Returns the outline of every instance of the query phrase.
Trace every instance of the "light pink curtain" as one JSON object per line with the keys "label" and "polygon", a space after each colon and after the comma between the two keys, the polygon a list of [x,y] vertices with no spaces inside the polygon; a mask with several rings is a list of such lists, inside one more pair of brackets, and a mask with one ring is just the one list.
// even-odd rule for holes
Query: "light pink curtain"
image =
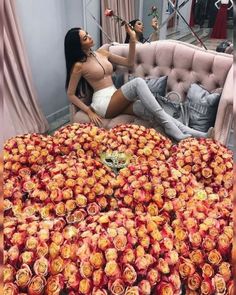
{"label": "light pink curtain", "polygon": [[3,142],[10,137],[27,133],[34,133],[32,132],[43,133],[48,129],[48,125],[47,121],[39,107],[37,101],[37,95],[33,84],[31,72],[26,53],[21,31],[17,17],[15,0],[4,0],[4,20],[3,33],[4,55],[3,67],[4,89],[3,103],[2,107],[4,129],[1,140]]}
{"label": "light pink curtain", "polygon": [[[104,16],[104,12],[106,8],[112,9],[116,15],[118,15],[123,19],[129,22],[130,21],[134,19],[135,19],[135,0],[101,0],[101,23],[103,30],[107,33],[109,37],[111,37],[112,41],[120,43],[124,43],[126,33],[124,28],[120,26],[120,21],[118,24],[113,18]],[[110,41],[103,33],[102,38],[102,44],[109,43],[110,43]]]}

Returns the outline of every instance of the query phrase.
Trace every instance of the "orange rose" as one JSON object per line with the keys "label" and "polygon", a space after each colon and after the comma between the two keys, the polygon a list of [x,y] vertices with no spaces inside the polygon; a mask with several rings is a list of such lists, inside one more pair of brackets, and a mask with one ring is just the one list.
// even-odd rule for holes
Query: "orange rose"
{"label": "orange rose", "polygon": [[28,265],[24,264],[22,264],[21,268],[17,271],[16,276],[16,284],[21,288],[25,288],[29,283],[31,279],[32,275],[32,273]]}
{"label": "orange rose", "polygon": [[210,280],[209,279],[207,280],[203,280],[201,284],[201,294],[205,295],[209,295],[214,294],[213,291],[214,293],[214,288]]}
{"label": "orange rose", "polygon": [[9,264],[5,265],[3,267],[3,282],[5,283],[12,282],[14,281],[15,273],[16,272],[13,266]]}
{"label": "orange rose", "polygon": [[107,261],[116,260],[117,260],[118,256],[117,250],[114,248],[110,248],[106,250],[105,253],[105,257]]}
{"label": "orange rose", "polygon": [[93,272],[92,277],[93,285],[98,287],[99,286],[101,285],[103,278],[104,273],[102,269],[98,269],[94,271]]}
{"label": "orange rose", "polygon": [[62,245],[60,249],[60,252],[63,259],[67,259],[71,258],[72,253],[72,249],[70,244],[68,243],[66,243]]}
{"label": "orange rose", "polygon": [[118,265],[116,261],[112,260],[107,262],[104,270],[105,274],[109,277],[118,277],[119,273],[120,275],[120,270]]}
{"label": "orange rose", "polygon": [[89,260],[92,266],[96,269],[98,269],[104,265],[104,259],[103,254],[99,252],[96,252],[92,254],[91,255]]}
{"label": "orange rose", "polygon": [[168,274],[170,271],[169,265],[168,265],[167,261],[164,260],[166,259],[160,258],[158,259],[158,263],[157,267],[160,272],[164,274]]}
{"label": "orange rose", "polygon": [[42,242],[42,244],[41,242],[37,248],[37,253],[38,257],[46,256],[48,254],[49,250],[49,248],[47,244],[45,243],[47,242]]}
{"label": "orange rose", "polygon": [[153,286],[157,284],[158,281],[159,283],[160,279],[160,274],[157,269],[152,268],[152,270],[151,268],[147,274],[147,279],[150,283],[152,287]]}
{"label": "orange rose", "polygon": [[161,295],[172,295],[176,294],[174,292],[174,288],[172,284],[171,283],[161,282],[161,283],[157,285],[156,294]]}
{"label": "orange rose", "polygon": [[37,238],[32,236],[32,237],[27,238],[26,243],[26,249],[31,250],[32,250],[32,251],[37,249],[38,244],[38,240]]}
{"label": "orange rose", "polygon": [[215,249],[215,241],[209,237],[205,237],[203,240],[202,246],[204,250],[207,250],[205,251],[209,252],[214,249]]}
{"label": "orange rose", "polygon": [[92,293],[92,295],[107,295],[107,291],[105,289],[101,289],[93,288]]}
{"label": "orange rose", "polygon": [[229,237],[225,234],[223,234],[219,236],[218,239],[218,249],[221,254],[225,254],[229,251],[231,243]]}
{"label": "orange rose", "polygon": [[226,290],[226,283],[224,279],[221,275],[217,274],[217,276],[216,274],[212,281],[214,286],[215,286],[215,289],[217,293],[221,294],[225,294]]}
{"label": "orange rose", "polygon": [[53,258],[57,257],[60,251],[60,246],[56,244],[53,242],[49,245],[49,254],[51,258]]}
{"label": "orange rose", "polygon": [[230,279],[232,274],[231,272],[231,268],[230,270],[231,266],[230,263],[226,262],[222,262],[219,267],[219,274],[222,275],[222,276],[227,283]]}
{"label": "orange rose", "polygon": [[194,291],[198,289],[200,287],[201,283],[201,278],[199,274],[195,272],[192,276],[188,277],[188,282],[187,280],[188,288]]}
{"label": "orange rose", "polygon": [[50,270],[53,275],[54,275],[58,274],[62,272],[64,268],[64,261],[59,255],[58,257],[52,260],[50,264]]}
{"label": "orange rose", "polygon": [[63,229],[63,235],[66,240],[68,240],[72,239],[72,238],[77,236],[78,232],[78,230],[75,226],[69,225],[67,226]]}
{"label": "orange rose", "polygon": [[35,274],[41,276],[47,276],[48,272],[48,268],[49,264],[47,259],[42,256],[42,257],[36,260],[33,267]]}
{"label": "orange rose", "polygon": [[111,294],[116,295],[120,295],[124,294],[125,290],[125,288],[124,284],[121,279],[117,279],[113,282],[109,281],[108,284],[108,288],[111,292]]}
{"label": "orange rose", "polygon": [[59,275],[51,276],[47,279],[46,292],[47,295],[59,295],[61,290],[63,290],[64,286],[64,280],[62,275],[60,273]]}
{"label": "orange rose", "polygon": [[8,283],[4,284],[3,290],[3,294],[6,295],[18,295],[19,293],[18,287],[15,284],[11,283]]}
{"label": "orange rose", "polygon": [[126,249],[124,252],[123,256],[122,257],[122,262],[126,264],[127,263],[133,263],[135,260],[135,254],[133,250],[131,249]]}
{"label": "orange rose", "polygon": [[44,277],[40,276],[37,276],[37,275],[33,277],[28,287],[28,294],[31,295],[38,295],[42,294],[46,285],[46,280]]}
{"label": "orange rose", "polygon": [[176,239],[180,241],[184,241],[187,237],[187,232],[183,229],[181,227],[177,227],[174,232]]}
{"label": "orange rose", "polygon": [[190,261],[192,260],[185,259],[184,260],[179,266],[179,272],[182,278],[188,278],[188,277],[193,275],[195,271],[195,268],[192,262]]}
{"label": "orange rose", "polygon": [[126,247],[127,243],[127,239],[126,236],[122,235],[117,235],[114,239],[113,241],[114,245],[118,252],[119,251],[124,251]]}
{"label": "orange rose", "polygon": [[137,278],[137,274],[133,266],[129,264],[127,264],[124,269],[122,276],[122,277],[124,281],[125,282],[130,285],[131,285],[135,282]]}
{"label": "orange rose", "polygon": [[103,236],[101,235],[98,240],[98,248],[103,251],[105,251],[110,245],[111,244],[107,237],[108,236]]}
{"label": "orange rose", "polygon": [[194,248],[198,248],[202,243],[202,238],[199,232],[198,232],[191,234],[190,232],[189,239],[191,243]]}
{"label": "orange rose", "polygon": [[202,268],[202,273],[204,278],[209,278],[213,276],[214,275],[214,271],[213,267],[209,264],[205,263]]}
{"label": "orange rose", "polygon": [[55,205],[55,212],[57,216],[64,216],[66,215],[66,211],[65,204],[62,202],[61,202]]}
{"label": "orange rose", "polygon": [[202,264],[204,260],[203,255],[201,251],[202,250],[196,250],[192,251],[189,255],[189,256],[191,260],[194,264],[198,265]]}
{"label": "orange rose", "polygon": [[83,279],[79,282],[79,292],[83,294],[89,294],[89,293],[91,289],[91,281],[89,279],[85,278]]}
{"label": "orange rose", "polygon": [[93,202],[94,203],[90,203],[87,207],[88,208],[86,208],[89,215],[93,216],[99,213],[101,209],[99,205],[97,203]]}
{"label": "orange rose", "polygon": [[139,293],[140,295],[139,290],[137,286],[133,287],[128,287],[126,290],[124,295],[139,295]]}
{"label": "orange rose", "polygon": [[179,256],[177,251],[173,250],[172,251],[168,251],[165,255],[165,260],[168,264],[169,265],[175,265],[179,260]]}
{"label": "orange rose", "polygon": [[211,264],[215,265],[219,265],[221,263],[222,259],[222,257],[220,253],[215,249],[213,251],[212,249],[208,255],[208,260]]}
{"label": "orange rose", "polygon": [[138,288],[139,286],[139,291],[142,293],[140,294],[147,295],[151,294],[151,285],[149,281],[147,280],[143,280],[139,283]]}
{"label": "orange rose", "polygon": [[83,278],[90,278],[92,276],[93,272],[93,268],[91,264],[89,263],[91,262],[86,261],[88,262],[84,261],[84,262],[82,261],[80,265],[80,273]]}

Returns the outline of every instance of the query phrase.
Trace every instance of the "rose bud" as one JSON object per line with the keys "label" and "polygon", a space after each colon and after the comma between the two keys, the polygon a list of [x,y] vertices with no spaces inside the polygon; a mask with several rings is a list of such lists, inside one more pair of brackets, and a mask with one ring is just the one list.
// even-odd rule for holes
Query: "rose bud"
{"label": "rose bud", "polygon": [[219,251],[222,255],[227,254],[230,248],[231,243],[229,237],[225,234],[223,234],[218,237],[218,249]]}
{"label": "rose bud", "polygon": [[158,284],[156,290],[156,294],[161,295],[173,295],[175,294],[173,285],[170,283],[164,282],[162,282]]}
{"label": "rose bud", "polygon": [[82,261],[80,265],[80,273],[83,278],[90,278],[92,276],[93,272],[93,268],[91,264],[89,263],[91,262],[86,261]]}
{"label": "rose bud", "polygon": [[113,260],[111,260],[106,263],[104,271],[107,276],[109,277],[118,278],[120,275],[120,270],[119,266],[117,262]]}
{"label": "rose bud", "polygon": [[211,282],[211,280],[207,279],[205,280],[203,280],[201,284],[201,294],[205,295],[209,295],[214,294],[214,288]]}
{"label": "rose bud", "polygon": [[118,256],[117,250],[114,248],[108,248],[110,249],[106,249],[105,252],[105,257],[107,261],[116,260],[117,260]]}
{"label": "rose bud", "polygon": [[46,256],[49,252],[49,250],[48,246],[46,242],[41,242],[37,248],[37,251],[36,249],[38,257]]}
{"label": "rose bud", "polygon": [[94,252],[96,253],[92,253],[90,256],[89,260],[92,266],[96,269],[97,269],[101,268],[104,264],[105,261],[104,260],[103,254],[100,252]]}
{"label": "rose bud", "polygon": [[202,250],[196,250],[192,251],[189,255],[189,256],[191,260],[194,264],[199,265],[203,263],[204,259],[203,255],[201,251]]}
{"label": "rose bud", "polygon": [[63,233],[62,233],[65,239],[68,240],[72,239],[72,238],[77,236],[78,232],[78,230],[75,226],[69,225],[70,226],[66,226],[63,230]]}
{"label": "rose bud", "polygon": [[21,246],[25,243],[26,235],[26,233],[24,232],[18,232],[14,233],[11,239],[11,243],[14,245]]}
{"label": "rose bud", "polygon": [[31,279],[32,275],[32,273],[28,265],[24,264],[22,264],[21,268],[17,271],[16,276],[16,284],[21,288],[25,288],[29,283]]}
{"label": "rose bud", "polygon": [[91,287],[91,281],[89,279],[85,278],[81,280],[80,279],[79,286],[79,292],[83,294],[90,294],[91,289],[92,285]]}
{"label": "rose bud", "polygon": [[33,251],[37,249],[38,245],[38,239],[36,237],[30,236],[32,237],[28,237],[26,241],[26,249],[29,250]]}
{"label": "rose bud", "polygon": [[170,271],[169,265],[168,265],[167,261],[164,260],[166,259],[160,258],[158,259],[158,263],[157,267],[160,272],[164,274],[168,274]]}
{"label": "rose bud", "polygon": [[137,278],[137,274],[133,266],[129,264],[126,264],[123,271],[122,277],[125,283],[129,284],[127,285],[132,285],[136,280]]}
{"label": "rose bud", "polygon": [[125,288],[124,284],[121,279],[116,279],[114,282],[110,281],[108,283],[108,290],[112,293],[110,294],[116,295],[120,295],[124,294],[125,290]]}
{"label": "rose bud", "polygon": [[58,256],[60,252],[60,246],[56,244],[53,242],[49,245],[49,254],[52,259]]}
{"label": "rose bud", "polygon": [[139,293],[140,295],[139,290],[137,286],[132,286],[134,287],[128,287],[126,290],[124,295],[139,295]]}
{"label": "rose bud", "polygon": [[214,249],[215,249],[215,242],[212,238],[208,237],[205,237],[203,240],[202,246],[204,250],[207,250],[205,251],[209,252]]}
{"label": "rose bud", "polygon": [[217,274],[212,280],[213,285],[215,288],[216,294],[225,294],[226,290],[226,283],[224,279],[221,275]]}
{"label": "rose bud", "polygon": [[62,272],[64,268],[64,261],[59,255],[58,257],[52,260],[50,264],[50,272],[54,275],[58,274]]}
{"label": "rose bud", "polygon": [[13,282],[14,280],[15,274],[16,272],[13,266],[9,264],[5,265],[3,267],[3,281],[4,283]]}
{"label": "rose bud", "polygon": [[38,276],[34,276],[31,281],[28,287],[28,294],[31,295],[38,295],[43,294],[45,286],[46,286],[46,279],[43,277],[36,275]]}
{"label": "rose bud", "polygon": [[188,277],[188,281],[187,282],[188,288],[195,291],[196,290],[199,288],[200,288],[201,282],[202,280],[199,274],[195,272],[192,276]]}
{"label": "rose bud", "polygon": [[19,256],[19,249],[17,245],[15,245],[11,247],[8,251],[8,259],[10,263],[14,263],[18,260]]}
{"label": "rose bud", "polygon": [[48,260],[44,257],[43,256],[41,257],[35,261],[33,268],[36,275],[43,276],[47,276],[48,272],[48,268],[49,264]]}
{"label": "rose bud", "polygon": [[194,248],[198,248],[202,243],[202,238],[199,232],[194,232],[196,233],[190,233],[189,235],[189,239],[191,243]]}
{"label": "rose bud", "polygon": [[62,275],[60,273],[59,275],[51,276],[47,279],[46,292],[44,292],[48,295],[60,294],[64,287],[64,280]]}
{"label": "rose bud", "polygon": [[138,284],[139,290],[141,293],[141,294],[146,295],[152,294],[151,293],[151,285],[149,281],[147,280],[143,280]]}
{"label": "rose bud", "polygon": [[24,264],[32,265],[31,264],[33,263],[34,259],[34,253],[31,251],[27,251],[23,252],[20,256],[20,261]]}
{"label": "rose bud", "polygon": [[17,286],[18,285],[16,285],[12,283],[7,283],[5,284],[4,285],[3,290],[3,294],[6,295],[19,295],[19,290]]}
{"label": "rose bud", "polygon": [[212,266],[210,264],[206,263],[205,263],[202,268],[202,274],[204,278],[209,278],[213,276],[214,274],[214,270]]}
{"label": "rose bud", "polygon": [[62,202],[60,202],[56,204],[54,209],[57,216],[65,216],[66,214],[66,208],[64,203]]}
{"label": "rose bud", "polygon": [[187,278],[191,276],[195,273],[195,268],[192,262],[190,261],[192,260],[187,259],[183,259],[183,261],[179,266],[179,272],[182,278]]}
{"label": "rose bud", "polygon": [[93,216],[99,213],[101,209],[99,205],[96,203],[95,202],[88,204],[88,206],[86,208],[87,211],[89,215]]}
{"label": "rose bud", "polygon": [[219,274],[222,275],[222,276],[227,283],[230,279],[232,274],[231,273],[231,268],[230,270],[231,266],[230,263],[226,262],[222,262],[219,267]]}
{"label": "rose bud", "polygon": [[179,256],[177,251],[173,250],[171,251],[167,251],[169,252],[165,253],[165,260],[168,264],[169,265],[175,265],[179,260]]}
{"label": "rose bud", "polygon": [[222,257],[220,253],[215,248],[213,251],[212,249],[208,255],[208,261],[212,264],[217,266],[221,263],[222,259]]}
{"label": "rose bud", "polygon": [[56,244],[61,246],[63,244],[64,240],[64,239],[63,235],[59,232],[54,232],[51,236],[51,240]]}

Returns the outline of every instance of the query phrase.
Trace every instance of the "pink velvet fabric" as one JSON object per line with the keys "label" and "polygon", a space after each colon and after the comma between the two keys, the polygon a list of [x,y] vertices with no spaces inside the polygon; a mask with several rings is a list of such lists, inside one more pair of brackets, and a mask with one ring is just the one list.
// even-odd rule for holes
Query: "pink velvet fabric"
{"label": "pink velvet fabric", "polygon": [[[171,40],[162,40],[144,44],[137,44],[137,47],[134,67],[131,69],[117,66],[116,71],[123,71],[127,74],[126,77],[130,74],[137,76],[145,77],[152,76],[159,77],[164,75],[168,75],[167,92],[177,91],[184,100],[191,83],[199,83],[209,91],[212,91],[218,88],[223,88],[223,92],[221,98],[219,106],[215,125],[216,129],[216,139],[221,141],[222,143],[226,143],[229,130],[230,120],[229,112],[233,104],[233,75],[230,70],[232,68],[233,56],[231,55],[203,49],[183,42]],[[150,125],[150,123],[139,119],[133,116],[119,115],[118,117],[110,120],[104,119],[104,127],[109,128],[117,122]],[[123,44],[109,45],[107,44],[102,47],[116,54],[126,56],[128,51],[128,44]],[[75,115],[72,114],[71,118],[72,122],[81,122],[88,116],[80,111]]]}

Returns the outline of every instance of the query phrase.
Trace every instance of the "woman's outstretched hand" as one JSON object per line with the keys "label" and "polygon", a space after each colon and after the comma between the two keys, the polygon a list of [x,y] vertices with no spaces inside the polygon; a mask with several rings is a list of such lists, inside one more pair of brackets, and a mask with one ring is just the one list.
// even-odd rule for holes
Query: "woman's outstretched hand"
{"label": "woman's outstretched hand", "polygon": [[90,121],[96,125],[96,126],[100,127],[102,124],[102,118],[93,111],[90,109],[89,109],[87,113],[87,114],[89,117]]}
{"label": "woman's outstretched hand", "polygon": [[158,21],[156,17],[155,17],[153,18],[152,19],[151,24],[152,28],[156,31],[160,28],[159,27]]}

